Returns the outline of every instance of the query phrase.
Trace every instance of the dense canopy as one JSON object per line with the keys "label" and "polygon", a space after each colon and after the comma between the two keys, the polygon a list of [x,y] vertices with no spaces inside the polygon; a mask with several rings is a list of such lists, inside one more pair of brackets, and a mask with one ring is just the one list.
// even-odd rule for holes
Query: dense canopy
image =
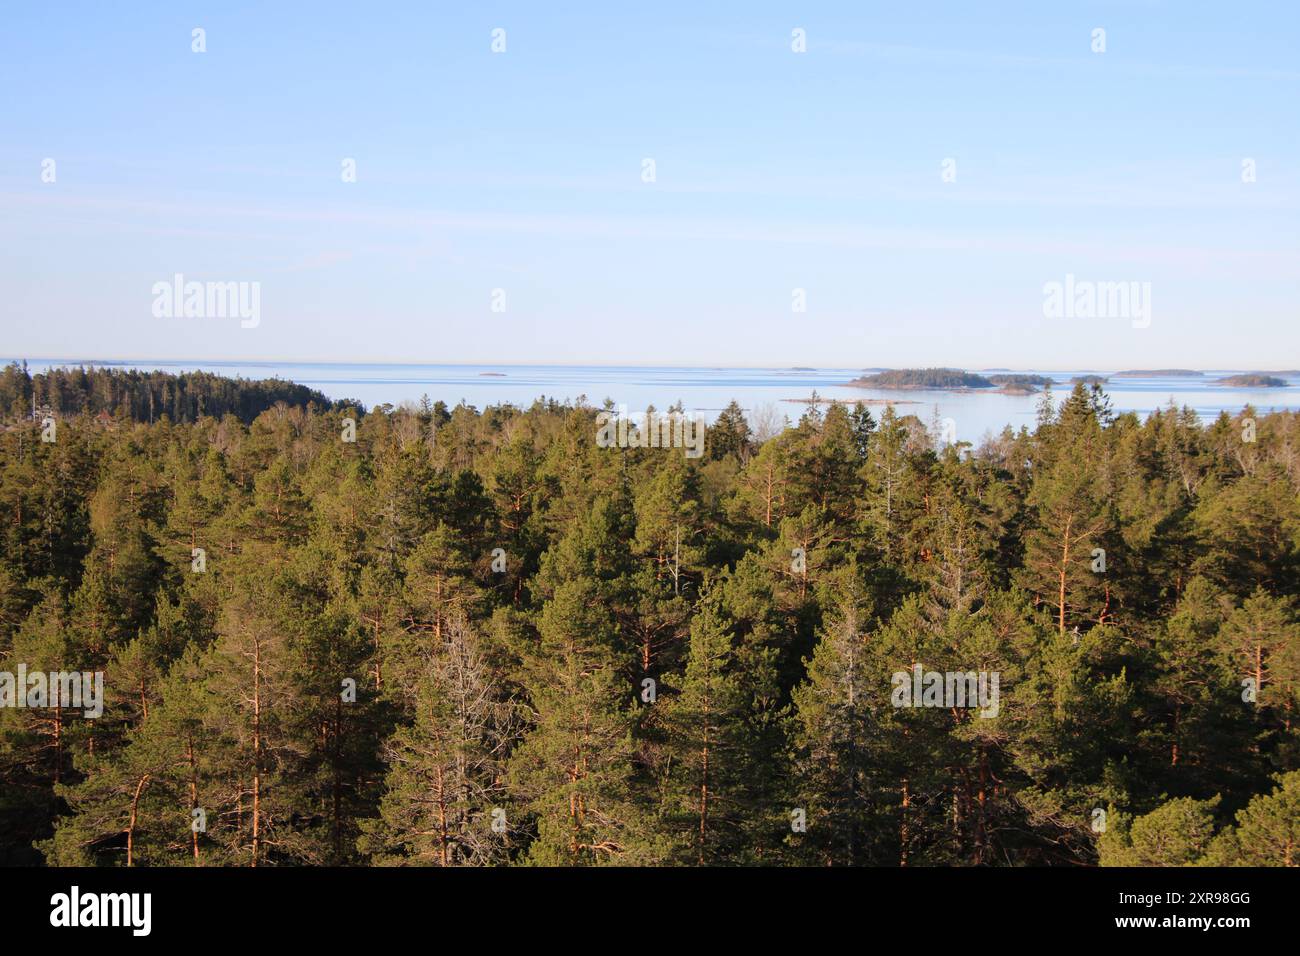
{"label": "dense canopy", "polygon": [[[310,864],[559,864],[960,865],[1293,863],[1300,820],[1300,644],[1294,600],[1300,580],[1300,415],[1244,413],[1203,426],[1189,409],[1113,416],[1101,391],[1079,385],[1058,404],[1046,396],[1037,428],[944,447],[914,418],[832,405],[760,441],[734,403],[709,430],[700,460],[672,448],[598,448],[594,408],[539,402],[529,409],[430,406],[361,412],[339,404],[276,402],[245,421],[237,405],[178,415],[96,417],[94,403],[58,419],[55,441],[42,440],[42,423],[11,418],[0,439],[0,670],[104,671],[106,704],[98,720],[66,708],[0,708],[0,860],[7,863],[261,865]],[[895,707],[890,678],[913,669],[999,675],[997,716],[958,707]]]}

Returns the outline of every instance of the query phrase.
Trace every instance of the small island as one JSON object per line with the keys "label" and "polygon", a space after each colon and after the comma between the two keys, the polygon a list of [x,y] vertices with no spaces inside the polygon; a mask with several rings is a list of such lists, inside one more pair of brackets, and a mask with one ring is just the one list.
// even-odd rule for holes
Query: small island
{"label": "small island", "polygon": [[1053,382],[1051,378],[1046,376],[1018,373],[1011,374],[999,374],[987,376],[990,382],[999,387],[999,391],[1005,394],[1019,395],[1034,394],[1041,388],[1050,386]]}
{"label": "small island", "polygon": [[1268,388],[1285,387],[1288,383],[1284,380],[1273,376],[1256,373],[1250,374],[1241,374],[1230,376],[1217,380],[1215,384],[1237,387],[1258,388]]}
{"label": "small island", "polygon": [[1071,378],[1071,384],[1098,385],[1105,385],[1109,380],[1107,377],[1098,375],[1083,375]]}
{"label": "small island", "polygon": [[888,406],[914,404],[921,404],[918,400],[898,399],[866,398],[847,399],[819,397],[781,399],[783,402],[813,405],[840,405],[850,407],[859,406]]}
{"label": "small island", "polygon": [[860,387],[907,390],[957,390],[995,388],[995,382],[980,375],[950,368],[929,368],[925,369],[905,369],[889,370],[855,379],[849,385]]}
{"label": "small island", "polygon": [[506,377],[506,373],[496,372],[479,372],[480,377]]}

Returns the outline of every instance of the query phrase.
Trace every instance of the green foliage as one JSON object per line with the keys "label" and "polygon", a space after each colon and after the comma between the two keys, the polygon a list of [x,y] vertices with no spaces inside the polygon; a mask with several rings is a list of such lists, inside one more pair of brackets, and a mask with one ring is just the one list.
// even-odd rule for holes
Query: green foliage
{"label": "green foliage", "polygon": [[29,374],[25,365],[11,362],[0,374],[0,415],[24,416],[34,408],[46,409],[61,417],[88,414],[139,422],[155,422],[166,416],[173,422],[192,423],[204,416],[220,418],[230,414],[246,424],[279,403],[303,407],[312,404],[323,410],[337,406],[318,391],[280,379],[255,380],[235,379],[201,371],[178,374],[114,368],[55,368],[43,373]]}
{"label": "green foliage", "polygon": [[[702,459],[670,450],[598,448],[594,408],[541,400],[529,408],[382,407],[365,416],[286,385],[77,370],[37,377],[14,365],[0,373],[0,671],[103,671],[105,712],[93,720],[74,708],[0,706],[0,862],[93,865],[1081,865],[1294,864],[1300,788],[1300,639],[1293,597],[1300,592],[1300,415],[1224,416],[1205,427],[1188,408],[1115,416],[1100,389],[1081,382],[1059,402],[1045,394],[1036,428],[992,436],[979,447],[940,447],[919,418],[832,405],[761,441],[734,402],[707,435]],[[998,706],[898,706],[891,691],[917,667],[942,673],[998,675]],[[31,398],[61,412],[57,443],[41,442]],[[355,442],[341,440],[343,417],[358,418]]]}
{"label": "green foliage", "polygon": [[878,388],[934,389],[965,388],[986,388],[993,387],[995,381],[980,375],[950,368],[914,369],[889,370],[860,378],[855,384]]}
{"label": "green foliage", "polygon": [[1108,827],[1101,841],[1101,866],[1179,866],[1194,865],[1206,853],[1214,832],[1213,812],[1219,802],[1217,798],[1203,801],[1187,798],[1179,798],[1166,802],[1151,812],[1130,821],[1121,816],[1113,828]]}

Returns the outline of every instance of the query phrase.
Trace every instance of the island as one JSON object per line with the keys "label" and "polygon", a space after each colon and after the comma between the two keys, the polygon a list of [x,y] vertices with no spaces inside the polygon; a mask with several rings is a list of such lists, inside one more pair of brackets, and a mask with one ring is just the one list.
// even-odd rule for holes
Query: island
{"label": "island", "polygon": [[847,384],[852,386],[885,389],[928,390],[960,390],[994,388],[995,382],[980,375],[950,368],[928,368],[924,369],[903,369],[889,370],[856,379]]}
{"label": "island", "polygon": [[782,399],[783,402],[813,405],[840,405],[850,407],[861,405],[866,406],[887,406],[917,404],[921,404],[921,401],[904,399],[860,398],[851,399],[831,398],[819,397],[813,398],[788,398]]}
{"label": "island", "polygon": [[1071,384],[1102,385],[1107,383],[1109,379],[1107,377],[1098,375],[1083,375],[1071,378]]}
{"label": "island", "polygon": [[1237,387],[1258,388],[1268,388],[1285,387],[1288,383],[1283,379],[1268,375],[1257,373],[1249,373],[1230,376],[1217,380],[1215,384]]}
{"label": "island", "polygon": [[1022,395],[1035,393],[1041,388],[1051,386],[1054,382],[1050,377],[1038,375],[1019,373],[999,374],[987,376],[990,382],[999,387],[999,391],[1006,394]]}

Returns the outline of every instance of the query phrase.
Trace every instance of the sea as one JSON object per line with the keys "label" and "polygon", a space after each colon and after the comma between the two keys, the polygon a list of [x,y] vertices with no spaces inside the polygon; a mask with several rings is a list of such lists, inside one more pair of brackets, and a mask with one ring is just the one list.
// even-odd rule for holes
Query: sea
{"label": "sea", "polygon": [[[462,403],[481,409],[498,403],[527,407],[539,398],[601,405],[607,400],[636,413],[653,407],[662,411],[677,403],[711,421],[731,400],[767,421],[798,420],[815,394],[819,400],[868,401],[877,417],[885,404],[894,404],[897,414],[913,414],[928,424],[949,419],[958,440],[976,442],[1007,427],[1033,427],[1042,394],[1008,394],[993,390],[887,390],[850,386],[851,381],[880,368],[748,368],[718,367],[412,364],[102,360],[47,358],[27,360],[33,372],[61,366],[136,368],[177,373],[199,370],[245,379],[282,378],[317,389],[332,399],[354,399],[369,407],[417,403],[424,397],[453,406]],[[1030,374],[1051,377],[1056,398],[1068,393],[1076,376],[1101,376],[1109,380],[1102,386],[1116,412],[1134,411],[1143,416],[1170,404],[1189,407],[1204,421],[1224,411],[1234,414],[1249,405],[1259,412],[1300,408],[1300,371],[1266,373],[1286,381],[1285,387],[1243,388],[1217,384],[1221,378],[1254,370],[1204,370],[1196,374],[1118,376],[1114,370],[1088,369],[1056,370],[966,369],[981,374]]]}

